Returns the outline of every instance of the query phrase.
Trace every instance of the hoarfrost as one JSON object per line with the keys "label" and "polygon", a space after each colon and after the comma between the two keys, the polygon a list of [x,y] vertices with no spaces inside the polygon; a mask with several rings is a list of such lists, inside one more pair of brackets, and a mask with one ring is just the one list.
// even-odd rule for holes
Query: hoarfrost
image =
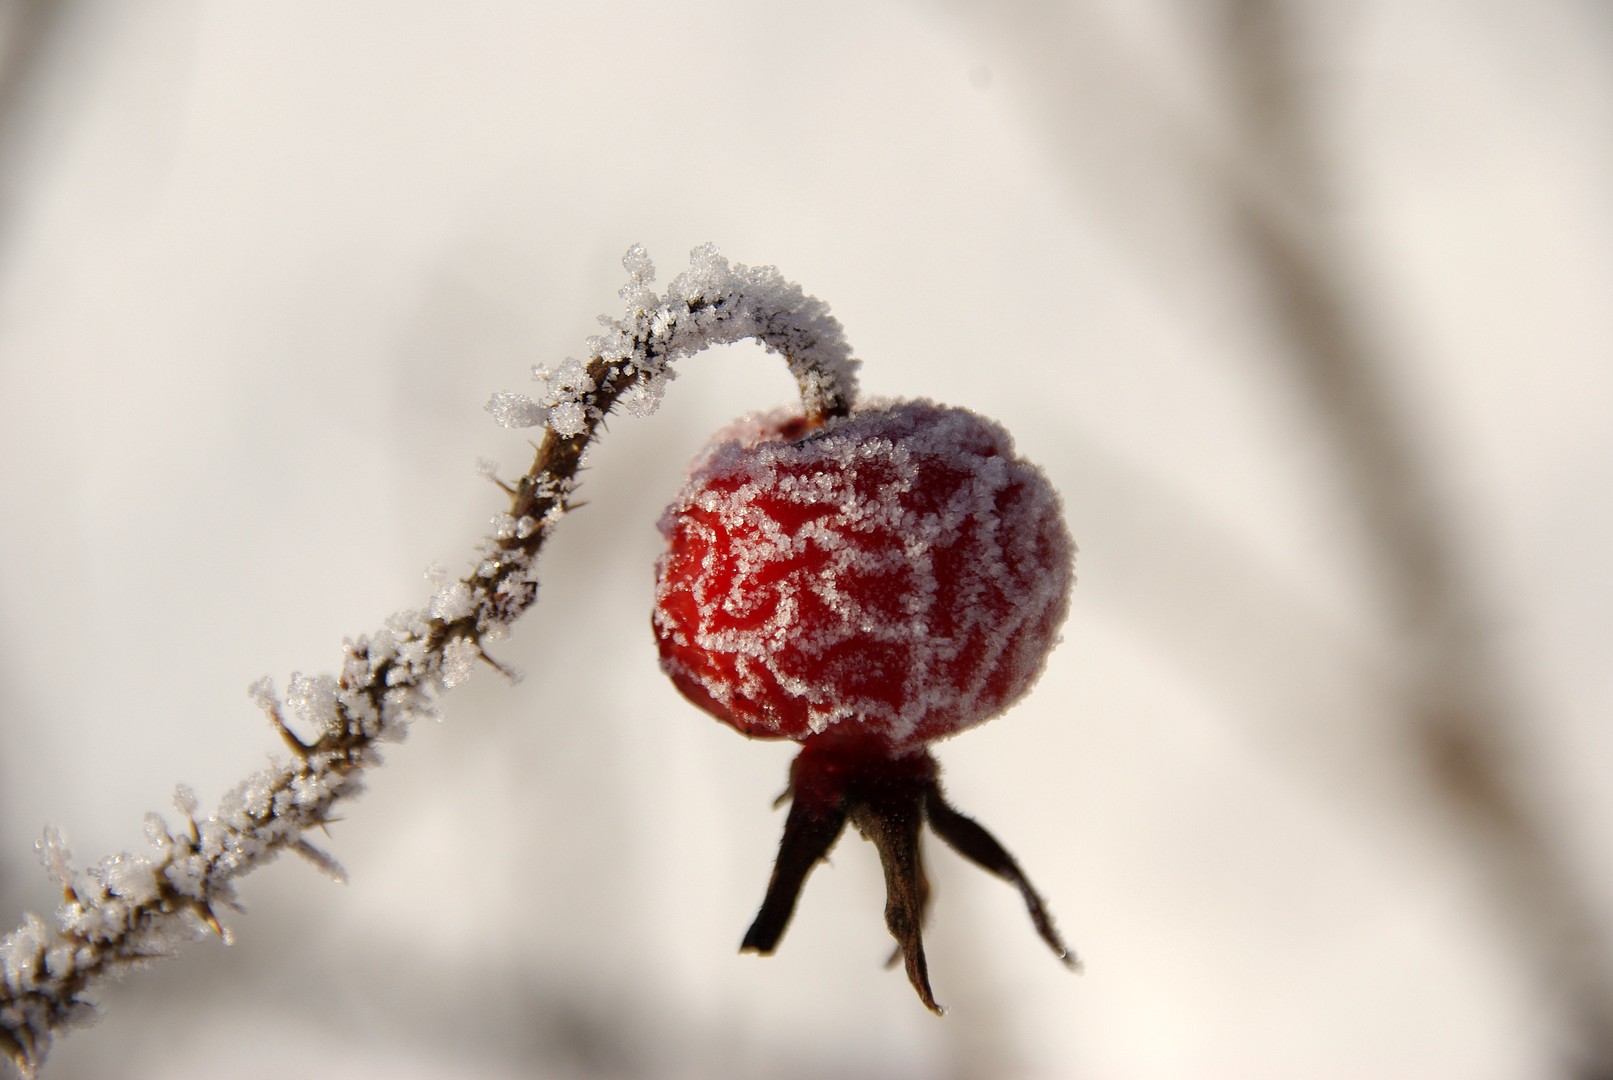
{"label": "hoarfrost", "polygon": [[444,622],[455,622],[467,617],[476,611],[476,596],[469,585],[461,580],[443,584],[432,598],[429,609],[431,616]]}
{"label": "hoarfrost", "polygon": [[339,884],[347,884],[349,879],[344,867],[331,855],[305,840],[299,839],[291,846],[294,851]]}
{"label": "hoarfrost", "polygon": [[[605,332],[588,340],[591,358],[635,380],[620,389],[615,402],[631,415],[648,415],[658,407],[671,373],[669,363],[707,347],[754,337],[770,352],[782,353],[801,387],[807,410],[817,416],[849,404],[855,395],[857,366],[838,324],[821,301],[807,295],[771,266],[753,268],[731,264],[709,243],[691,251],[689,268],[670,283],[664,296],[653,291],[654,265],[641,245],[632,246],[622,260],[630,279],[619,292],[627,307],[622,319],[600,318]],[[539,389],[533,398],[507,393],[494,394],[488,409],[507,426],[528,426],[535,416],[560,438],[582,436],[600,415],[593,396],[598,388],[588,366],[570,358],[557,368],[534,367]]]}
{"label": "hoarfrost", "polygon": [[157,812],[147,812],[143,821],[143,830],[148,841],[152,846],[165,851],[173,845],[173,839],[166,822]]}
{"label": "hoarfrost", "polygon": [[48,928],[36,914],[28,913],[22,926],[0,940],[0,970],[8,989],[15,991],[31,987],[46,946],[50,939]]}
{"label": "hoarfrost", "polygon": [[618,398],[618,402],[628,414],[637,417],[648,417],[658,409],[663,399],[667,385],[676,372],[666,371],[651,378],[634,384]]}
{"label": "hoarfrost", "polygon": [[442,663],[442,681],[444,686],[451,688],[462,684],[470,678],[474,663],[481,658],[481,651],[476,642],[467,637],[456,637],[444,645]]}
{"label": "hoarfrost", "polygon": [[60,831],[55,826],[49,826],[44,831],[42,838],[35,842],[36,849],[51,881],[64,890],[70,889],[73,883],[74,873],[71,863],[71,854]]}
{"label": "hoarfrost", "polygon": [[135,904],[146,904],[152,902],[161,894],[151,861],[145,857],[121,854],[104,860],[97,867],[97,873],[105,883],[109,893]]}
{"label": "hoarfrost", "polygon": [[585,365],[574,358],[568,358],[554,370],[536,364],[533,369],[534,378],[543,386],[538,399],[547,404],[555,404],[576,399],[597,389],[595,381],[589,374]]}
{"label": "hoarfrost", "polygon": [[586,430],[588,415],[586,407],[578,401],[567,401],[558,403],[549,410],[548,419],[549,427],[555,434],[565,438],[571,438],[581,434]]}
{"label": "hoarfrost", "polygon": [[337,730],[341,723],[336,700],[337,684],[334,678],[328,675],[307,676],[297,672],[292,674],[287,689],[286,706],[297,719],[319,733]]}
{"label": "hoarfrost", "polygon": [[533,427],[543,424],[548,411],[526,395],[509,392],[494,392],[485,408],[502,427],[514,429]]}
{"label": "hoarfrost", "polygon": [[173,796],[173,803],[176,809],[188,819],[194,821],[199,808],[199,802],[194,791],[188,784],[177,784]]}

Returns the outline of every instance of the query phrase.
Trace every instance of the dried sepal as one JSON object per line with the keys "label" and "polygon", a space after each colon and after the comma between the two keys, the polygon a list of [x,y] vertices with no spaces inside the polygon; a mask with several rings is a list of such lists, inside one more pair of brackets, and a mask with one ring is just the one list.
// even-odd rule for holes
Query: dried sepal
{"label": "dried sepal", "polygon": [[808,874],[827,853],[848,821],[876,848],[886,884],[885,922],[897,945],[887,967],[901,961],[910,983],[925,1006],[938,1015],[944,1012],[932,990],[921,932],[932,895],[919,837],[925,824],[960,855],[1019,888],[1038,934],[1065,964],[1078,972],[1081,965],[1056,932],[1046,906],[1013,858],[987,830],[949,805],[939,783],[939,767],[928,752],[896,751],[874,739],[837,738],[807,741],[791,768],[791,784],[780,798],[791,802],[778,856],[762,907],[744,938],[741,950],[771,955],[782,938]]}
{"label": "dried sepal", "polygon": [[814,806],[804,799],[792,802],[786,822],[778,856],[761,909],[742,940],[741,950],[766,955],[774,951],[792,916],[798,897],[807,877],[818,861],[824,858],[843,830],[846,820],[846,809],[841,805]]}
{"label": "dried sepal", "polygon": [[925,810],[927,819],[934,833],[961,855],[995,875],[1014,885],[1021,894],[1037,933],[1061,961],[1074,970],[1080,971],[1082,966],[1076,954],[1066,946],[1058,934],[1044,902],[1013,858],[991,833],[974,820],[960,813],[947,802],[938,786],[928,793]]}

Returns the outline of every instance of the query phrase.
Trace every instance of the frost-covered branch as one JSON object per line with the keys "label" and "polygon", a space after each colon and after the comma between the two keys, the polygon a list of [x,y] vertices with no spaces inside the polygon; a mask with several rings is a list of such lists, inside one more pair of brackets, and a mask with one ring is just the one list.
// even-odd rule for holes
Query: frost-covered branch
{"label": "frost-covered branch", "polygon": [[[305,839],[306,830],[332,821],[337,804],[362,792],[364,770],[380,763],[378,744],[401,741],[413,720],[434,715],[438,693],[466,681],[478,660],[492,664],[483,643],[498,640],[537,597],[536,558],[549,533],[570,506],[579,467],[605,416],[618,407],[637,416],[654,412],[672,375],[671,362],[707,347],[752,338],[785,358],[800,387],[806,415],[813,422],[850,411],[858,367],[826,306],[769,268],[733,267],[709,245],[693,251],[690,268],[658,296],[648,255],[637,245],[624,257],[626,314],[588,342],[589,359],[533,369],[540,388],[536,395],[495,394],[487,408],[504,427],[545,427],[534,463],[509,491],[510,509],[496,516],[470,576],[440,583],[425,609],[395,614],[378,633],[347,642],[340,675],[291,676],[282,702],[266,678],[251,689],[291,752],[241,783],[204,819],[188,787],[176,791],[179,828],[150,813],[145,826],[155,854],[113,856],[77,871],[59,834],[50,828],[36,847],[64,898],[52,925],[33,913],[0,941],[0,1050],[27,1076],[38,1070],[58,1032],[95,1016],[88,996],[99,984],[209,931],[227,936],[216,913],[237,908],[234,881],[289,850],[341,879],[340,864]],[[298,731],[318,733],[309,742]]]}

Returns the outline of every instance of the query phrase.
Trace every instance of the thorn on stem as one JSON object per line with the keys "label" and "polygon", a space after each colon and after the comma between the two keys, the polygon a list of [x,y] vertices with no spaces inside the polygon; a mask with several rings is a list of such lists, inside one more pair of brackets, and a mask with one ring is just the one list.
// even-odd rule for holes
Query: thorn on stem
{"label": "thorn on stem", "polygon": [[480,658],[500,674],[513,686],[519,684],[523,678],[522,672],[495,659],[483,649],[480,652]]}

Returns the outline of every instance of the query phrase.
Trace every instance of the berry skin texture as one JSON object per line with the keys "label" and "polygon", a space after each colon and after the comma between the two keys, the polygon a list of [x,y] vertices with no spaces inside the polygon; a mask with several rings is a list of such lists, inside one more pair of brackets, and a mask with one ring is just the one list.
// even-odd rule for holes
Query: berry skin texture
{"label": "berry skin texture", "polygon": [[802,740],[850,726],[904,748],[922,745],[993,717],[1023,695],[1041,672],[1067,608],[1073,550],[1055,493],[1039,469],[1014,457],[1011,440],[999,425],[966,411],[911,401],[856,413],[814,432],[777,415],[723,434],[698,464],[685,490],[662,518],[669,549],[660,563],[654,620],[663,668],[687,698],[745,735]]}
{"label": "berry skin texture", "polygon": [[1040,470],[1014,456],[1011,438],[998,424],[965,410],[914,401],[878,404],[814,427],[799,416],[776,414],[745,420],[722,432],[693,463],[687,485],[660,521],[668,546],[658,565],[654,625],[663,669],[688,700],[748,737],[792,739],[803,746],[790,772],[790,809],[767,897],[740,947],[771,954],[785,931],[806,878],[850,821],[878,850],[887,880],[886,922],[923,1004],[937,1013],[920,934],[930,892],[918,840],[924,824],[958,853],[1019,888],[1039,935],[1072,969],[1079,966],[1017,863],[984,828],[946,803],[928,744],[998,715],[1027,692],[1042,670],[1068,606],[1074,552],[1056,494]]}

